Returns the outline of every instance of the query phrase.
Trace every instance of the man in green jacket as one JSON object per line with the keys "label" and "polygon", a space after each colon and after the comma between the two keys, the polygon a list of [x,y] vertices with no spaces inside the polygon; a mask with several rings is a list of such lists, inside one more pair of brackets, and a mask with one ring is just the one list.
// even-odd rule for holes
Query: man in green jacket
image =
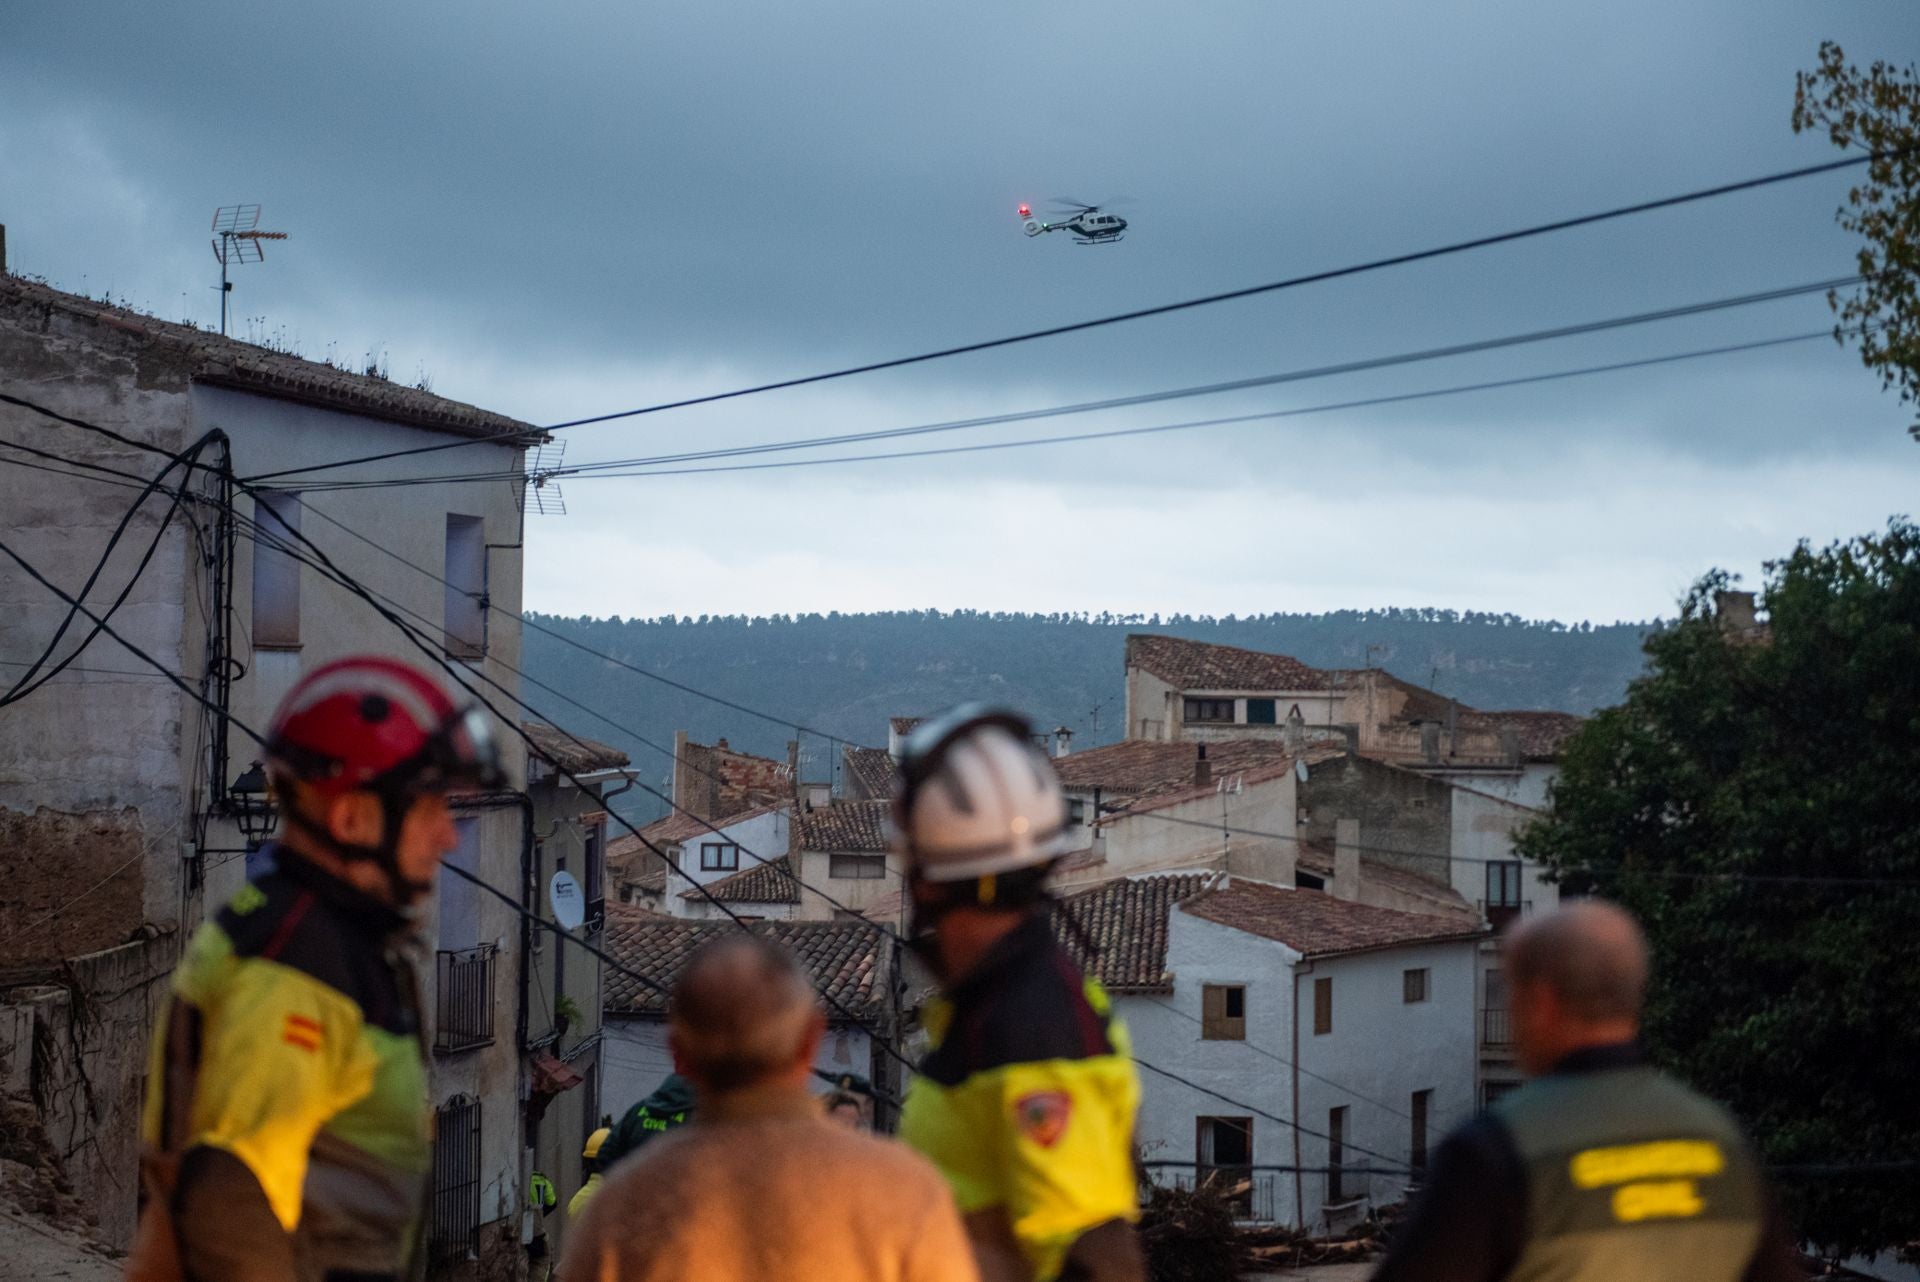
{"label": "man in green jacket", "polygon": [[1516,1050],[1521,1066],[1536,1079],[1457,1130],[1437,1151],[1431,1181],[1374,1277],[1374,1282],[1781,1282],[1804,1277],[1745,1140],[1726,1111],[1651,1067],[1636,1041],[1649,960],[1644,939],[1632,917],[1613,905],[1588,901],[1527,922],[1505,938],[1503,952]]}
{"label": "man in green jacket", "polygon": [[668,1075],[652,1093],[627,1111],[600,1149],[600,1169],[610,1173],[617,1163],[660,1135],[684,1125],[692,1118],[694,1107],[693,1087],[676,1072]]}

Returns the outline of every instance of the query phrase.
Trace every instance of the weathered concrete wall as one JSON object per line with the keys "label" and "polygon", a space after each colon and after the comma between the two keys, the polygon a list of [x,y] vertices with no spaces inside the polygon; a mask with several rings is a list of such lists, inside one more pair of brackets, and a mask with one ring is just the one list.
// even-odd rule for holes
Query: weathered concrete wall
{"label": "weathered concrete wall", "polygon": [[1302,838],[1311,842],[1333,842],[1340,819],[1358,820],[1361,830],[1364,859],[1446,883],[1451,829],[1451,788],[1442,782],[1358,756],[1344,756],[1310,764],[1308,781],[1301,787],[1299,801],[1307,816]]}
{"label": "weathered concrete wall", "polygon": [[[1234,778],[1229,773],[1215,782],[1222,790],[1130,815],[1113,816],[1102,826],[1099,847],[1104,853],[1104,861],[1067,869],[1057,879],[1067,887],[1147,872],[1184,868],[1213,868],[1282,884],[1292,884],[1298,843],[1286,837],[1294,831],[1297,787],[1294,775],[1290,773],[1242,786],[1240,793],[1233,792]],[[1250,832],[1279,834],[1273,837],[1251,836]],[[1223,833],[1222,828],[1249,830]]]}
{"label": "weathered concrete wall", "polygon": [[122,1249],[131,1243],[137,1209],[138,1122],[150,1027],[166,999],[166,980],[173,958],[173,939],[157,937],[73,958],[38,982],[0,992],[0,1081],[10,1093],[26,1094],[35,1104],[43,1131],[61,1159],[75,1192],[97,1222],[100,1239]]}

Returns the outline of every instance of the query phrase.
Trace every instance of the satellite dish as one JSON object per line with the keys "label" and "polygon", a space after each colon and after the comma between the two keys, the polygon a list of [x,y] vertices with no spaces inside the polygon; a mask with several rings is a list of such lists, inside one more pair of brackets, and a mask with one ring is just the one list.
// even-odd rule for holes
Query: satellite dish
{"label": "satellite dish", "polygon": [[1307,764],[1304,760],[1296,761],[1295,770],[1296,777],[1299,782],[1305,783],[1309,781],[1309,770]]}
{"label": "satellite dish", "polygon": [[585,905],[583,893],[577,881],[571,873],[561,870],[554,874],[549,883],[549,904],[555,921],[568,931],[576,930],[585,920]]}

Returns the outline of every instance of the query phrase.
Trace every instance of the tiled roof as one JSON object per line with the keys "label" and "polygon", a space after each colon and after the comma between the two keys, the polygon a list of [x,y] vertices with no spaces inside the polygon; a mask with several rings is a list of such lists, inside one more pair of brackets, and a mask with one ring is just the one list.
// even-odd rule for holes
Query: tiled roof
{"label": "tiled roof", "polygon": [[[656,845],[683,844],[697,837],[712,835],[716,829],[723,830],[730,826],[780,809],[779,804],[766,804],[709,820],[694,814],[678,812],[640,828],[641,835]],[[625,838],[633,843],[637,848],[640,844],[632,838]],[[613,854],[613,847],[609,846],[609,854]]]}
{"label": "tiled roof", "polygon": [[[1097,787],[1106,791],[1142,797],[1194,787],[1198,748],[1194,743],[1130,740],[1065,755],[1052,761],[1065,787],[1084,790]],[[1287,746],[1278,738],[1243,738],[1206,743],[1210,777],[1215,781],[1233,774],[1292,761]]]}
{"label": "tiled roof", "polygon": [[[1391,866],[1369,857],[1363,853],[1361,857],[1361,881],[1421,900],[1432,905],[1430,910],[1434,916],[1455,918],[1468,923],[1477,923],[1480,915],[1467,900],[1451,887],[1412,871]],[[1297,866],[1302,871],[1312,873],[1331,883],[1335,870],[1334,842],[1330,839],[1301,840],[1298,849]]]}
{"label": "tiled roof", "polygon": [[890,728],[893,733],[901,735],[908,734],[922,722],[924,717],[892,717],[889,721]]}
{"label": "tiled roof", "polygon": [[1566,742],[1584,723],[1584,719],[1574,714],[1552,711],[1511,710],[1507,711],[1474,711],[1462,710],[1459,720],[1462,727],[1515,731],[1523,758],[1533,761],[1548,761],[1557,759]]}
{"label": "tiled roof", "polygon": [[1452,918],[1409,913],[1339,900],[1321,892],[1277,887],[1263,883],[1235,879],[1223,888],[1208,889],[1181,903],[1182,912],[1281,942],[1310,959],[1404,945],[1479,938],[1489,933],[1485,929]]}
{"label": "tiled roof", "polygon": [[1198,871],[1135,877],[1104,883],[1066,898],[1065,907],[1100,950],[1090,959],[1077,936],[1056,917],[1055,932],[1063,946],[1112,993],[1166,991],[1172,987],[1167,965],[1169,913],[1174,904],[1199,892],[1214,875]]}
{"label": "tiled roof", "polygon": [[1334,688],[1338,674],[1313,668],[1291,657],[1155,634],[1131,634],[1126,639],[1126,666],[1143,668],[1181,690],[1256,691],[1316,691]]}
{"label": "tiled roof", "polygon": [[567,771],[577,774],[629,765],[629,754],[614,747],[537,722],[524,722],[520,726],[531,742],[532,749],[538,757]]}
{"label": "tiled roof", "polygon": [[[885,991],[880,931],[860,922],[762,922],[752,923],[750,928],[790,949],[800,959],[814,985],[863,1020],[871,1021],[884,1015]],[[625,967],[648,976],[659,988],[669,991],[692,954],[705,942],[740,927],[729,921],[697,921],[664,917],[621,905],[608,906],[604,948]],[[665,995],[649,990],[629,976],[611,969],[606,973],[605,1009],[608,1014],[665,1014]],[[829,1007],[830,1020],[843,1020],[842,1013]]]}
{"label": "tiled roof", "polygon": [[848,745],[843,750],[843,763],[850,787],[866,799],[881,799],[890,797],[895,773],[894,761],[885,749]]}
{"label": "tiled roof", "polygon": [[681,892],[681,898],[687,900],[704,900],[710,897],[726,903],[796,903],[800,901],[799,884],[792,874],[790,859],[785,855],[759,862],[721,879],[706,884],[704,890],[697,888]]}
{"label": "tiled roof", "polygon": [[65,292],[18,276],[0,274],[0,310],[37,320],[57,315],[94,325],[94,341],[128,351],[139,361],[142,386],[193,382],[226,387],[467,437],[502,436],[506,445],[525,446],[542,438],[539,427],[383,378],[345,370]]}
{"label": "tiled roof", "polygon": [[890,801],[844,801],[801,814],[801,847],[806,850],[832,852],[884,852],[890,849],[889,828]]}

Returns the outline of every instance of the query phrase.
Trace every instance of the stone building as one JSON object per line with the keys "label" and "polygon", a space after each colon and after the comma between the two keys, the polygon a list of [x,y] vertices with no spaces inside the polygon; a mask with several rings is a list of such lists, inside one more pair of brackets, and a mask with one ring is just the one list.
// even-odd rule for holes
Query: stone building
{"label": "stone building", "polygon": [[[0,368],[11,391],[108,435],[9,404],[0,417],[0,539],[62,590],[78,594],[135,647],[239,724],[214,714],[7,559],[0,566],[0,691],[21,684],[0,714],[0,977],[0,1058],[9,1087],[25,1086],[109,1242],[127,1244],[135,1209],[136,1116],[148,1032],[184,935],[243,884],[249,845],[237,821],[256,812],[236,784],[260,754],[250,738],[301,674],[340,655],[376,651],[421,664],[421,649],[362,598],[289,552],[300,536],[412,626],[429,652],[514,693],[520,656],[522,487],[512,481],[357,489],[350,483],[441,476],[451,459],[442,451],[332,468],[341,459],[458,444],[461,471],[516,473],[537,428],[376,376],[295,358],[0,274]],[[435,956],[424,977],[433,1050],[431,1086],[442,1129],[432,1242],[441,1271],[462,1272],[515,1252],[522,1187],[519,1114],[522,1062],[513,1038],[517,920],[510,906],[464,892],[439,898],[424,929]],[[461,810],[458,863],[509,893],[521,883],[524,822],[511,798],[483,798]],[[22,1040],[62,1038],[67,1054],[34,1058]],[[522,791],[523,753],[509,752],[510,790]],[[142,496],[142,479],[159,476],[180,455],[158,491]],[[518,742],[510,722],[493,727],[503,743]],[[50,677],[41,658],[72,662]]]}

